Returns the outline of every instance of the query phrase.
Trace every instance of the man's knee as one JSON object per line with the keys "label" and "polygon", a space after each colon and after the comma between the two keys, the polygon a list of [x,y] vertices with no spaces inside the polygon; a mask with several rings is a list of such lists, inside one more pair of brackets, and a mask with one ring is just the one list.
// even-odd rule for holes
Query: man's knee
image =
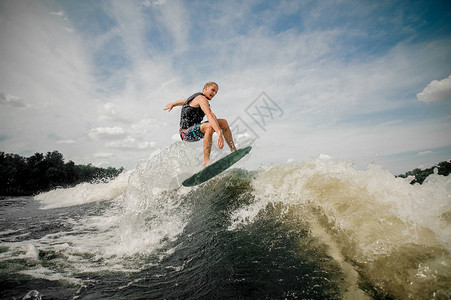
{"label": "man's knee", "polygon": [[213,134],[214,130],[210,123],[203,123],[202,126],[203,127],[201,131],[203,131],[204,135],[209,135]]}
{"label": "man's knee", "polygon": [[225,129],[229,127],[227,120],[223,119],[219,119],[218,121],[220,128]]}

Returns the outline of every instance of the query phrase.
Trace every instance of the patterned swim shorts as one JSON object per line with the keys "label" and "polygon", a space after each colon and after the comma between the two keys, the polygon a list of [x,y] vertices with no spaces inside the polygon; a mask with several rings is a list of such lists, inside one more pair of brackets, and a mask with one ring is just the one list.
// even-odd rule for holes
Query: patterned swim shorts
{"label": "patterned swim shorts", "polygon": [[204,134],[201,132],[200,127],[201,124],[196,124],[186,129],[181,129],[180,131],[180,135],[181,139],[185,141],[192,142],[198,141],[204,137]]}

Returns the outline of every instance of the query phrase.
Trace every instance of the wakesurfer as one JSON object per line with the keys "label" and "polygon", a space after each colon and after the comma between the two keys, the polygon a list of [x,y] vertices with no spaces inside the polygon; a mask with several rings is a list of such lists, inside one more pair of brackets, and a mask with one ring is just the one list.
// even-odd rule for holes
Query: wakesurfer
{"label": "wakesurfer", "polygon": [[[169,103],[164,109],[170,111],[176,106],[182,106],[180,122],[180,136],[183,141],[193,142],[198,141],[203,138],[204,166],[207,166],[209,163],[212,144],[212,136],[215,131],[217,135],[217,148],[222,149],[224,145],[224,138],[232,152],[237,150],[234,144],[232,134],[227,121],[224,119],[217,119],[215,115],[211,110],[209,103],[219,90],[218,85],[214,82],[209,82],[205,84],[202,92],[196,93],[188,98]],[[208,121],[202,122],[204,116],[206,116]]]}

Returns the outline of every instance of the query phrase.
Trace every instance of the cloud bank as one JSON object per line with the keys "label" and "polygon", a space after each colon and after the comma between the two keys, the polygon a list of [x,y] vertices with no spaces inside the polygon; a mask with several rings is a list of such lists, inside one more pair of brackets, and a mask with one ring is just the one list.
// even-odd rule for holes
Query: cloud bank
{"label": "cloud bank", "polygon": [[[219,83],[219,93],[210,104],[215,114],[232,122],[239,118],[256,132],[254,166],[295,158],[302,160],[321,154],[352,161],[364,166],[371,162],[385,164],[381,158],[411,152],[413,168],[424,157],[441,160],[444,152],[434,150],[450,146],[450,95],[449,58],[451,43],[448,16],[438,4],[434,6],[425,1],[374,2],[326,1],[309,2],[305,1],[120,1],[48,1],[3,1],[0,7],[0,146],[4,151],[16,153],[46,152],[56,149],[77,163],[100,163],[131,168],[155,150],[169,145],[178,132],[179,112],[176,108],[170,113],[162,110],[166,103],[185,98],[200,90],[205,82],[212,80]],[[247,118],[245,111],[263,91],[285,112],[282,117],[274,119],[263,131],[252,118]],[[397,169],[410,167],[391,160],[387,167]],[[426,151],[432,151],[431,155],[415,155]]]}
{"label": "cloud bank", "polygon": [[427,103],[431,102],[451,100],[451,75],[446,78],[441,80],[434,80],[428,84],[422,92],[417,94],[418,101],[419,100]]}

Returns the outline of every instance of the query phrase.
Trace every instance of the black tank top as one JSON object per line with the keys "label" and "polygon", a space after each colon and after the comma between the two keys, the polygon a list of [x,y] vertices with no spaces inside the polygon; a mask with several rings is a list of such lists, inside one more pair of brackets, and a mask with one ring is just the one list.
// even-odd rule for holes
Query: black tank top
{"label": "black tank top", "polygon": [[191,107],[189,104],[193,99],[200,95],[204,95],[200,92],[198,92],[188,98],[186,102],[183,105],[181,111],[180,125],[180,129],[186,129],[196,124],[197,124],[201,123],[205,114],[201,108],[199,107]]}

